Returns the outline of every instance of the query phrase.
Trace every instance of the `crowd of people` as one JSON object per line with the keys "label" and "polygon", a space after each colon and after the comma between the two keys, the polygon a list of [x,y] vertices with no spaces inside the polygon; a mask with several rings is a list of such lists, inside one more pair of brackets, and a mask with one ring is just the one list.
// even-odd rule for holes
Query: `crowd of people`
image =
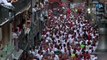
{"label": "crowd of people", "polygon": [[59,7],[55,8],[48,9],[48,21],[46,23],[45,29],[43,29],[42,38],[41,44],[40,45],[38,49],[34,48],[33,47],[30,51],[29,49],[29,54],[31,54],[33,56],[34,60],[97,60],[98,58],[96,54],[93,54],[95,51],[97,47],[98,43],[98,36],[99,38],[98,29],[91,23],[91,19],[86,20],[84,16],[85,16],[85,10],[81,10],[81,12],[77,13],[79,12],[74,12],[68,7],[63,7],[65,6],[61,7],[61,5],[59,9]]}

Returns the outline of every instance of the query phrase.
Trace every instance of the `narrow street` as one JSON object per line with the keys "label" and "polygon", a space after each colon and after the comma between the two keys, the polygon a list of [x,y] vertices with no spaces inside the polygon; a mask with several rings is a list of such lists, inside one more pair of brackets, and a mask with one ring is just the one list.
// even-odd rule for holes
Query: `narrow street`
{"label": "narrow street", "polygon": [[107,1],[105,0],[0,0],[0,60],[107,60],[107,56],[106,58],[107,52],[107,15]]}

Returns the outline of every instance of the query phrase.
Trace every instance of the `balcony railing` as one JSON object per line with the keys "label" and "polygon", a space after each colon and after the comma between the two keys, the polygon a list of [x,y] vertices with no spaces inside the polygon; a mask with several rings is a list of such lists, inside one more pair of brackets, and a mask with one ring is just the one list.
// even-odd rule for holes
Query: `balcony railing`
{"label": "balcony railing", "polygon": [[26,34],[25,33],[24,29],[22,29],[21,33],[18,37],[18,48],[24,50],[25,50],[28,43],[28,39],[27,41],[28,38]]}
{"label": "balcony railing", "polygon": [[23,11],[23,10],[31,5],[30,2],[32,0],[18,0],[17,2],[12,4],[15,8],[12,10],[5,7],[1,5],[0,6],[0,26],[4,25],[5,23],[11,20],[14,16],[18,15],[18,13]]}
{"label": "balcony railing", "polygon": [[[2,6],[0,6],[0,24],[3,24],[3,22],[7,21],[9,18],[10,11],[9,13],[10,10]],[[13,14],[14,13],[10,14],[13,15]]]}

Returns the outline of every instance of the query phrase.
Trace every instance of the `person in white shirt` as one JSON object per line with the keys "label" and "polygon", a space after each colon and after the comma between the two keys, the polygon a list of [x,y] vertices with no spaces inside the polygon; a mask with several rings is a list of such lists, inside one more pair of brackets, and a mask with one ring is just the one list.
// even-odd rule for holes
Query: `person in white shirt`
{"label": "person in white shirt", "polygon": [[95,51],[97,47],[98,46],[93,46],[93,51]]}
{"label": "person in white shirt", "polygon": [[75,38],[70,38],[66,41],[70,44],[72,44],[72,43],[74,39]]}
{"label": "person in white shirt", "polygon": [[76,49],[76,52],[79,56],[81,52],[77,50]]}
{"label": "person in white shirt", "polygon": [[46,32],[47,35],[51,35],[50,34],[49,30],[48,32]]}
{"label": "person in white shirt", "polygon": [[44,0],[44,5],[46,5],[49,1],[48,0]]}
{"label": "person in white shirt", "polygon": [[12,37],[13,41],[12,41],[16,50],[18,51],[18,41],[19,43],[18,39],[18,35],[17,32],[16,34],[17,30],[16,28],[14,32],[13,33],[13,37],[12,35],[13,39]]}
{"label": "person in white shirt", "polygon": [[34,56],[36,55],[36,54],[33,48],[28,52]]}
{"label": "person in white shirt", "polygon": [[40,60],[42,60],[43,55],[37,54],[36,53],[36,57]]}
{"label": "person in white shirt", "polygon": [[98,60],[98,57],[95,55],[91,55],[91,60]]}
{"label": "person in white shirt", "polygon": [[55,47],[53,47],[53,51],[57,51],[59,50]]}
{"label": "person in white shirt", "polygon": [[5,6],[6,7],[10,9],[10,8],[14,8],[14,7],[11,3],[13,2],[9,2],[6,0],[0,0],[0,4]]}
{"label": "person in white shirt", "polygon": [[43,57],[42,52],[38,51],[38,53],[34,55],[40,60],[42,60]]}
{"label": "person in white shirt", "polygon": [[62,45],[61,52],[64,53],[65,53],[65,50],[63,46]]}
{"label": "person in white shirt", "polygon": [[71,46],[70,53],[71,51],[71,55],[72,54],[74,50]]}
{"label": "person in white shirt", "polygon": [[59,60],[59,56],[55,54],[54,55],[54,60]]}
{"label": "person in white shirt", "polygon": [[46,42],[52,42],[52,40],[50,36],[46,37],[46,40],[49,40]]}
{"label": "person in white shirt", "polygon": [[68,38],[72,37],[72,34],[68,34]]}
{"label": "person in white shirt", "polygon": [[88,40],[87,41],[86,39],[85,44],[88,44]]}
{"label": "person in white shirt", "polygon": [[95,39],[95,35],[92,33],[91,32],[92,39]]}
{"label": "person in white shirt", "polygon": [[79,43],[76,39],[74,42],[74,45],[80,44]]}
{"label": "person in white shirt", "polygon": [[13,32],[13,39],[17,39],[18,37],[19,36],[15,33],[17,32]]}
{"label": "person in white shirt", "polygon": [[92,54],[90,53],[92,53],[92,48],[89,48],[88,53]]}

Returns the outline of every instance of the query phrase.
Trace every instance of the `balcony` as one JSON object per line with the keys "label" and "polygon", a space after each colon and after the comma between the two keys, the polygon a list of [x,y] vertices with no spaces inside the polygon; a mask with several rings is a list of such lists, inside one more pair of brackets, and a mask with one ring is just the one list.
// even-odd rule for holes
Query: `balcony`
{"label": "balcony", "polygon": [[10,42],[5,45],[7,46],[4,46],[2,50],[0,52],[0,60],[4,60],[9,59],[11,60],[12,59],[12,55],[13,53],[16,57],[14,58],[20,58],[20,54],[21,56],[22,52],[19,52],[25,50],[26,49],[28,45],[28,41],[27,41],[25,33],[23,29],[20,31],[20,33],[18,37],[19,44],[18,42],[19,51],[18,51],[15,50],[15,46],[14,46],[13,42]]}
{"label": "balcony", "polygon": [[25,50],[27,46],[28,42],[28,40],[26,39],[28,39],[26,35],[25,34],[24,29],[19,36],[18,38],[19,42],[18,46],[19,44],[19,49]]}
{"label": "balcony", "polygon": [[11,20],[12,20],[12,17],[13,19],[15,15],[16,16],[21,13],[26,9],[31,6],[30,1],[32,0],[18,0],[17,2],[12,4],[15,8],[12,10],[1,5],[0,6],[0,27]]}

